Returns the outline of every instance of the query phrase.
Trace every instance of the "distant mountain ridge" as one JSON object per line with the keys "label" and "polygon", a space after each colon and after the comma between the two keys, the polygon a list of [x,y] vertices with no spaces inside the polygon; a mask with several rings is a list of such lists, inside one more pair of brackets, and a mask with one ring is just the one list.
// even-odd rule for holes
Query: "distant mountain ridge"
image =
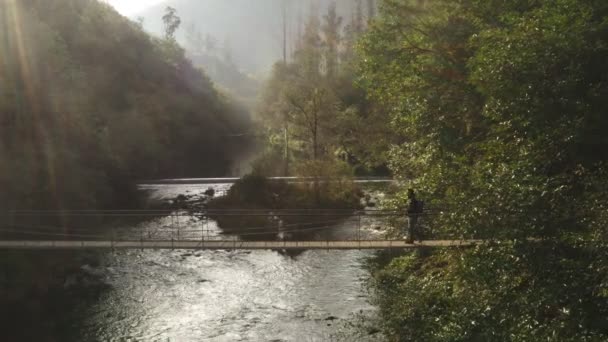
{"label": "distant mountain ridge", "polygon": [[[167,6],[174,7],[182,20],[182,27],[178,33],[178,39],[182,42],[186,41],[185,26],[194,25],[204,35],[208,34],[216,38],[220,48],[229,51],[235,64],[246,73],[258,74],[267,72],[273,64],[282,57],[282,5],[285,0],[167,0],[133,17],[144,17],[144,28],[153,33],[160,34],[163,30],[162,16]],[[288,9],[288,45],[292,47],[295,39],[314,5],[320,17],[324,14],[332,0],[303,1],[299,0],[286,0]],[[355,11],[356,1],[352,0],[336,0],[338,12],[344,19],[346,24]]]}

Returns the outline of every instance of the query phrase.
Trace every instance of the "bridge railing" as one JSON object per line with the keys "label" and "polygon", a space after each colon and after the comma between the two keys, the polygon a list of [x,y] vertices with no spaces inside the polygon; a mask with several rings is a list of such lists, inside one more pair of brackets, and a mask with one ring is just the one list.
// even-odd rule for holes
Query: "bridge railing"
{"label": "bridge railing", "polygon": [[[402,239],[406,221],[404,213],[392,210],[308,209],[278,209],[274,210],[262,209],[203,209],[195,212],[184,210],[92,210],[52,211],[34,210],[8,212],[0,215],[0,236],[4,239],[117,241],[164,241],[179,240],[205,241],[308,240],[342,240],[365,241],[395,239]],[[234,218],[251,223],[233,227],[228,224]],[[217,223],[222,221],[229,222],[224,225]],[[261,220],[264,224],[255,224]],[[425,224],[422,219],[421,228]]]}

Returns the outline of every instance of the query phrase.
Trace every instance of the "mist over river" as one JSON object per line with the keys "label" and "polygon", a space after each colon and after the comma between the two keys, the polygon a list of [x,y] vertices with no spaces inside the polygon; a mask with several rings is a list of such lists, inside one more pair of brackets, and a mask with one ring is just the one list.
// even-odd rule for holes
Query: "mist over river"
{"label": "mist over river", "polygon": [[[213,251],[129,250],[103,254],[99,265],[85,268],[86,272],[93,273],[109,285],[91,305],[82,308],[74,315],[83,318],[72,327],[82,341],[324,341],[380,340],[380,336],[360,327],[362,317],[367,321],[374,318],[375,308],[369,303],[365,282],[368,275],[364,267],[365,260],[373,251],[307,251],[293,258],[274,251]],[[161,184],[141,186],[155,199],[169,199],[182,194],[197,197],[211,186],[221,195],[231,184]],[[183,218],[182,226],[186,229],[200,227],[200,222],[194,219]],[[336,234],[351,232],[352,222],[348,221],[336,227]],[[164,217],[142,223],[162,229]],[[371,226],[364,223],[361,230],[373,235]],[[209,222],[209,229],[221,233],[214,222]]]}

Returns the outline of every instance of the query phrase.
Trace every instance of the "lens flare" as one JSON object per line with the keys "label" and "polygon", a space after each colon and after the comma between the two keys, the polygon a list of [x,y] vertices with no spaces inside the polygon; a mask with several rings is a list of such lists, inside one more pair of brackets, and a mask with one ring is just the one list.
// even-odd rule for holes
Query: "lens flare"
{"label": "lens flare", "polygon": [[[17,115],[31,116],[24,120],[33,122],[33,126],[21,132],[27,136],[26,143],[23,147],[24,151],[29,145],[37,153],[29,154],[29,159],[38,156],[43,160],[37,161],[44,164],[44,173],[47,178],[49,188],[58,209],[63,209],[62,201],[58,189],[58,184],[55,160],[58,151],[54,151],[51,141],[53,138],[45,125],[44,113],[42,108],[46,94],[42,93],[45,85],[39,83],[44,78],[39,75],[42,67],[36,59],[37,40],[29,34],[25,28],[24,22],[35,20],[16,0],[8,0],[5,4],[3,33],[4,31],[3,43],[5,47],[0,54],[0,64],[5,70],[0,72],[0,77],[13,72],[18,80],[16,92],[24,94],[23,99],[17,98],[19,102],[15,108]],[[62,223],[67,222],[62,215]],[[40,176],[33,172],[32,177]],[[11,66],[15,69],[10,70]]]}

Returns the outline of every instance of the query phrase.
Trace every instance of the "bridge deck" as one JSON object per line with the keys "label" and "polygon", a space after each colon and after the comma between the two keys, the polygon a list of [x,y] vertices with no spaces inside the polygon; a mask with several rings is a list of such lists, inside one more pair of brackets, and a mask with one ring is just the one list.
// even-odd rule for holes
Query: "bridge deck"
{"label": "bridge deck", "polygon": [[314,249],[329,250],[386,249],[407,249],[425,247],[440,247],[445,248],[474,246],[482,241],[476,240],[440,240],[417,242],[411,244],[404,241],[392,240],[358,241],[191,241],[145,241],[65,241],[49,241],[22,240],[18,241],[0,241],[0,249],[189,249],[212,250],[253,250],[258,249],[275,250],[286,249],[284,250]]}

